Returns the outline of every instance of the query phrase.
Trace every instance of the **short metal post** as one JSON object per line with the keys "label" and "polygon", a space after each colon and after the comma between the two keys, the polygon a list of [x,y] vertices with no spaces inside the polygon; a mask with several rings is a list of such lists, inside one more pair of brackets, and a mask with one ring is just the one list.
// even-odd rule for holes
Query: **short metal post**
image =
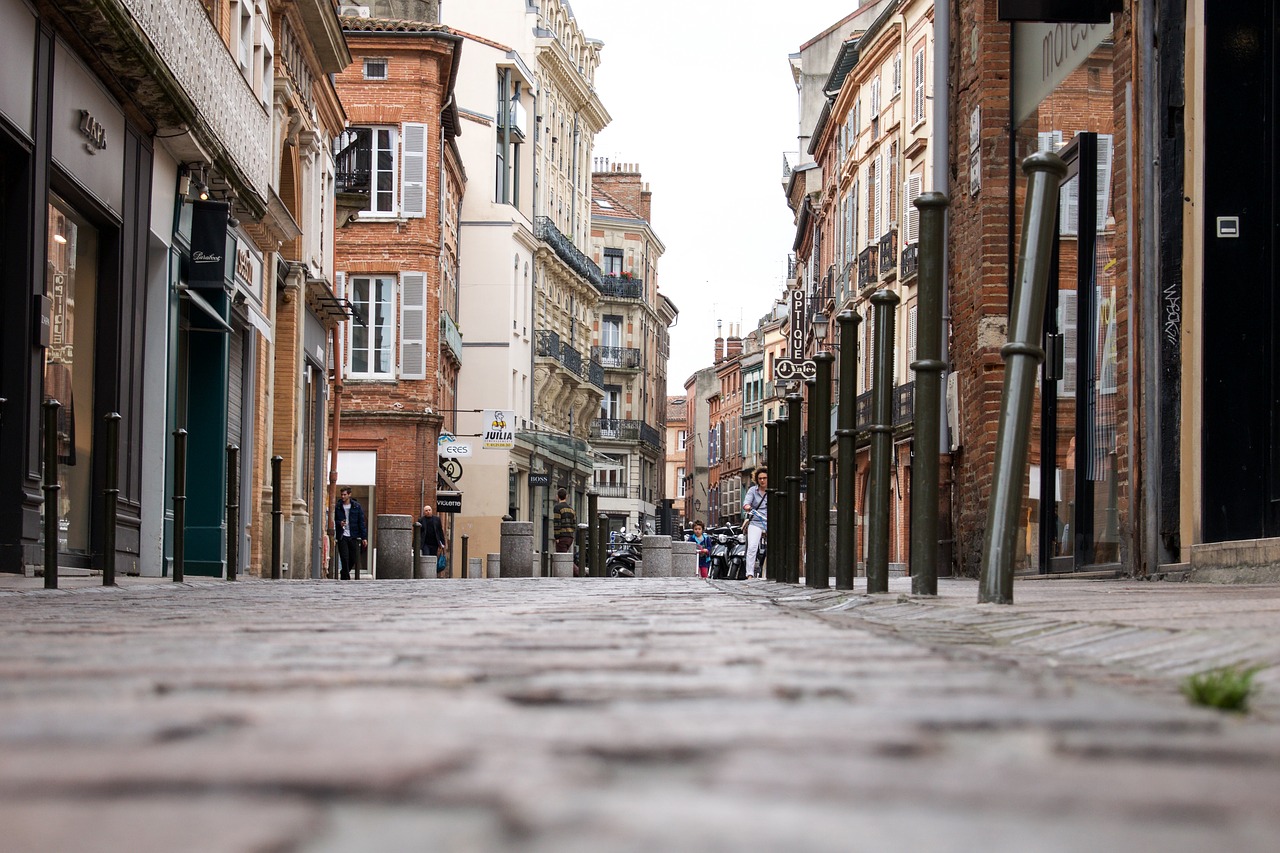
{"label": "short metal post", "polygon": [[600,548],[597,538],[597,527],[595,520],[598,514],[598,493],[590,489],[587,493],[588,504],[587,519],[588,528],[587,535],[588,542],[584,558],[585,569],[584,576],[604,576],[603,563],[598,563],[598,556]]}
{"label": "short metal post", "polygon": [[44,448],[43,471],[44,515],[44,589],[54,589],[58,588],[59,504],[60,484],[58,474],[58,413],[62,403],[55,399],[48,399],[43,403],[44,413]]}
{"label": "short metal post", "polygon": [[1026,464],[1037,371],[1045,353],[1038,343],[1042,340],[1042,328],[1060,180],[1066,173],[1066,165],[1055,153],[1037,152],[1023,161],[1023,171],[1028,177],[1021,241],[1008,325],[1008,343],[1000,350],[1006,364],[1002,393],[990,497],[980,573],[979,602],[1008,604],[1013,602],[1013,562],[1019,530],[1017,524]]}
{"label": "short metal post", "polygon": [[[785,512],[782,508],[783,501],[779,490],[772,485],[766,491],[769,508],[768,535],[773,542],[779,542],[781,529]],[[772,484],[775,477],[780,477],[781,473],[777,466],[779,442],[779,425],[777,419],[765,424],[767,458],[768,464],[773,470],[773,476],[769,478]],[[766,555],[763,577],[773,581],[778,581],[777,570],[780,560],[776,554]]]}
{"label": "short metal post", "polygon": [[870,297],[875,317],[873,365],[871,444],[868,496],[868,514],[866,534],[867,593],[888,593],[889,512],[889,493],[892,446],[892,402],[894,378],[894,344],[895,310],[901,299],[894,292],[880,289]]}
{"label": "short metal post", "polygon": [[947,367],[941,353],[945,235],[945,220],[948,198],[941,192],[927,192],[913,201],[920,214],[920,231],[917,308],[917,360],[909,366],[915,372],[913,462],[911,470],[910,539],[910,570],[913,594],[937,596],[940,420],[942,387],[941,373]]}
{"label": "short metal post", "polygon": [[816,468],[815,470],[814,459],[818,452],[816,441],[817,437],[815,419],[818,413],[814,402],[816,391],[816,376],[804,380],[807,403],[804,436],[806,442],[803,447],[805,463],[801,470],[804,477],[804,509],[805,515],[804,540],[804,576],[806,585],[811,586],[815,583],[816,577],[813,571],[816,545],[814,538],[817,529],[816,516],[821,511],[815,508],[814,501]]}
{"label": "short metal post", "polygon": [[772,574],[774,581],[786,583],[789,575],[790,556],[788,543],[793,523],[788,500],[787,465],[789,458],[790,425],[787,410],[784,404],[776,418],[777,444],[771,451],[770,460],[771,474],[770,479],[776,500],[771,506],[770,519],[772,557],[770,561],[774,566]]}
{"label": "short metal post", "polygon": [[458,578],[469,578],[469,534],[461,534],[461,567],[459,570]]}
{"label": "short metal post", "polygon": [[588,564],[587,555],[585,550],[586,544],[589,540],[589,525],[585,522],[581,522],[576,525],[575,540],[575,553],[574,555],[576,576],[584,576],[588,573],[584,570]]}
{"label": "short metal post", "polygon": [[596,539],[597,543],[596,564],[596,576],[601,577],[607,577],[608,516],[601,512],[597,517],[596,524]]}
{"label": "short metal post", "polygon": [[794,392],[787,395],[788,424],[787,458],[785,464],[786,476],[788,528],[786,545],[788,556],[785,583],[799,584],[803,559],[801,535],[802,528],[801,501],[801,484],[804,478],[801,465],[802,451],[802,395]]}
{"label": "short metal post", "polygon": [[831,474],[830,435],[833,354],[828,351],[820,351],[814,355],[816,380],[810,400],[810,409],[813,414],[810,420],[811,449],[810,466],[814,471],[813,484],[809,495],[810,523],[815,527],[812,538],[813,550],[809,558],[809,586],[815,588],[830,588],[830,515],[831,499],[830,478]]}
{"label": "short metal post", "polygon": [[[272,533],[271,556],[271,579],[276,580],[282,579],[282,554],[283,536],[281,498],[281,488],[283,456],[276,455],[271,457],[272,481]],[[358,543],[353,539],[353,544],[357,549],[354,560],[358,568],[359,563]]]}
{"label": "short metal post", "polygon": [[845,310],[837,315],[840,339],[839,374],[839,401],[837,417],[837,477],[836,589],[853,590],[857,559],[856,551],[857,515],[855,506],[856,486],[856,420],[857,398],[856,385],[858,338],[858,328],[863,320],[855,311]]}
{"label": "short metal post", "polygon": [[172,580],[177,584],[185,580],[185,518],[187,459],[187,430],[180,428],[174,432],[174,528]]}
{"label": "short metal post", "polygon": [[103,551],[102,574],[104,586],[115,586],[116,554],[116,530],[118,515],[118,440],[121,415],[115,412],[105,415],[105,448],[106,454],[105,477],[105,487],[103,497],[104,518],[103,525]]}
{"label": "short metal post", "polygon": [[240,541],[239,488],[239,447],[233,443],[227,445],[227,481],[226,514],[227,531],[226,549],[227,557],[226,580],[237,581],[238,575],[239,545]]}
{"label": "short metal post", "polygon": [[422,579],[423,577],[421,562],[422,553],[421,548],[421,522],[415,521],[412,526],[413,533],[412,554],[412,577],[415,579]]}

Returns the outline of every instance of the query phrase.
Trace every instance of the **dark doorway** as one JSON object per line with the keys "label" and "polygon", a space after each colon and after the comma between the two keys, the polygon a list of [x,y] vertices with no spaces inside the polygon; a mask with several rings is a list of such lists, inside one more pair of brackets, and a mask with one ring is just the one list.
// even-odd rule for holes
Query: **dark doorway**
{"label": "dark doorway", "polygon": [[1275,168],[1277,104],[1276,3],[1217,3],[1206,6],[1204,196],[1203,326],[1202,532],[1206,542],[1280,536],[1280,532],[1280,311],[1276,290],[1277,189]]}

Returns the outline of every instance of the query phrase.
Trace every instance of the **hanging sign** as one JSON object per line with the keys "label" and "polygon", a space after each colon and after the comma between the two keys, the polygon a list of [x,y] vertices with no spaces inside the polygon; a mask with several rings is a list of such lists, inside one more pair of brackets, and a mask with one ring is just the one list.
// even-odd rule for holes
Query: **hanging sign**
{"label": "hanging sign", "polygon": [[227,228],[229,213],[229,204],[221,201],[197,201],[192,204],[191,260],[187,282],[194,287],[222,287],[226,277]]}
{"label": "hanging sign", "polygon": [[510,410],[487,409],[483,411],[482,434],[482,447],[486,449],[509,449],[514,447],[514,412]]}

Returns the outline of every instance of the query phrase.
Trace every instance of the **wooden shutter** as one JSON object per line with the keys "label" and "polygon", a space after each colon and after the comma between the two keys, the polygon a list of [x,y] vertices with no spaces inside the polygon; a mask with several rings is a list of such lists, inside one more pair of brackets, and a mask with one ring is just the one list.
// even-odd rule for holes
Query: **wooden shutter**
{"label": "wooden shutter", "polygon": [[882,186],[884,179],[884,173],[878,156],[872,164],[875,176],[874,192],[872,216],[872,232],[869,236],[869,243],[873,243],[878,240],[882,233],[882,201],[883,197]]}
{"label": "wooden shutter", "polygon": [[923,121],[925,109],[925,52],[921,48],[915,55],[913,73],[913,124]]}
{"label": "wooden shutter", "polygon": [[401,302],[400,323],[400,369],[400,379],[422,379],[426,377],[426,275],[422,272],[402,272],[400,278],[400,298]]}
{"label": "wooden shutter", "polygon": [[907,326],[907,364],[909,371],[912,365],[917,359],[917,306],[913,305],[908,309]]}
{"label": "wooden shutter", "polygon": [[402,175],[401,212],[403,216],[413,218],[424,217],[426,212],[426,167],[427,125],[422,123],[404,123],[402,127]]}
{"label": "wooden shutter", "polygon": [[901,243],[905,246],[917,243],[919,238],[919,211],[912,202],[921,195],[922,181],[922,175],[914,174],[909,176],[904,183],[903,199],[904,203],[903,220],[904,225]]}
{"label": "wooden shutter", "polygon": [[1074,396],[1076,391],[1077,363],[1077,292],[1073,290],[1059,290],[1058,295],[1059,307],[1058,328],[1063,337],[1064,354],[1062,379],[1058,381],[1058,397]]}
{"label": "wooden shutter", "polygon": [[1114,144],[1112,134],[1097,134],[1097,224],[1099,231],[1104,227],[1108,217]]}

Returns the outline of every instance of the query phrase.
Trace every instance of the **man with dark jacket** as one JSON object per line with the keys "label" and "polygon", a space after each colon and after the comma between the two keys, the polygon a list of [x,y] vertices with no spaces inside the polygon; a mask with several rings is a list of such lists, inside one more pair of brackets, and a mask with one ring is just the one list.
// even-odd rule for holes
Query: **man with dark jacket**
{"label": "man with dark jacket", "polygon": [[352,496],[351,487],[343,487],[340,492],[340,500],[334,511],[335,528],[341,580],[350,580],[353,566],[355,573],[355,579],[359,579],[361,553],[367,545],[367,529],[364,511],[359,503]]}
{"label": "man with dark jacket", "polygon": [[437,577],[446,577],[448,572],[447,562],[442,568],[438,557],[447,554],[447,543],[440,518],[434,514],[432,505],[423,505],[423,516],[419,519],[421,554],[429,555],[436,564]]}

